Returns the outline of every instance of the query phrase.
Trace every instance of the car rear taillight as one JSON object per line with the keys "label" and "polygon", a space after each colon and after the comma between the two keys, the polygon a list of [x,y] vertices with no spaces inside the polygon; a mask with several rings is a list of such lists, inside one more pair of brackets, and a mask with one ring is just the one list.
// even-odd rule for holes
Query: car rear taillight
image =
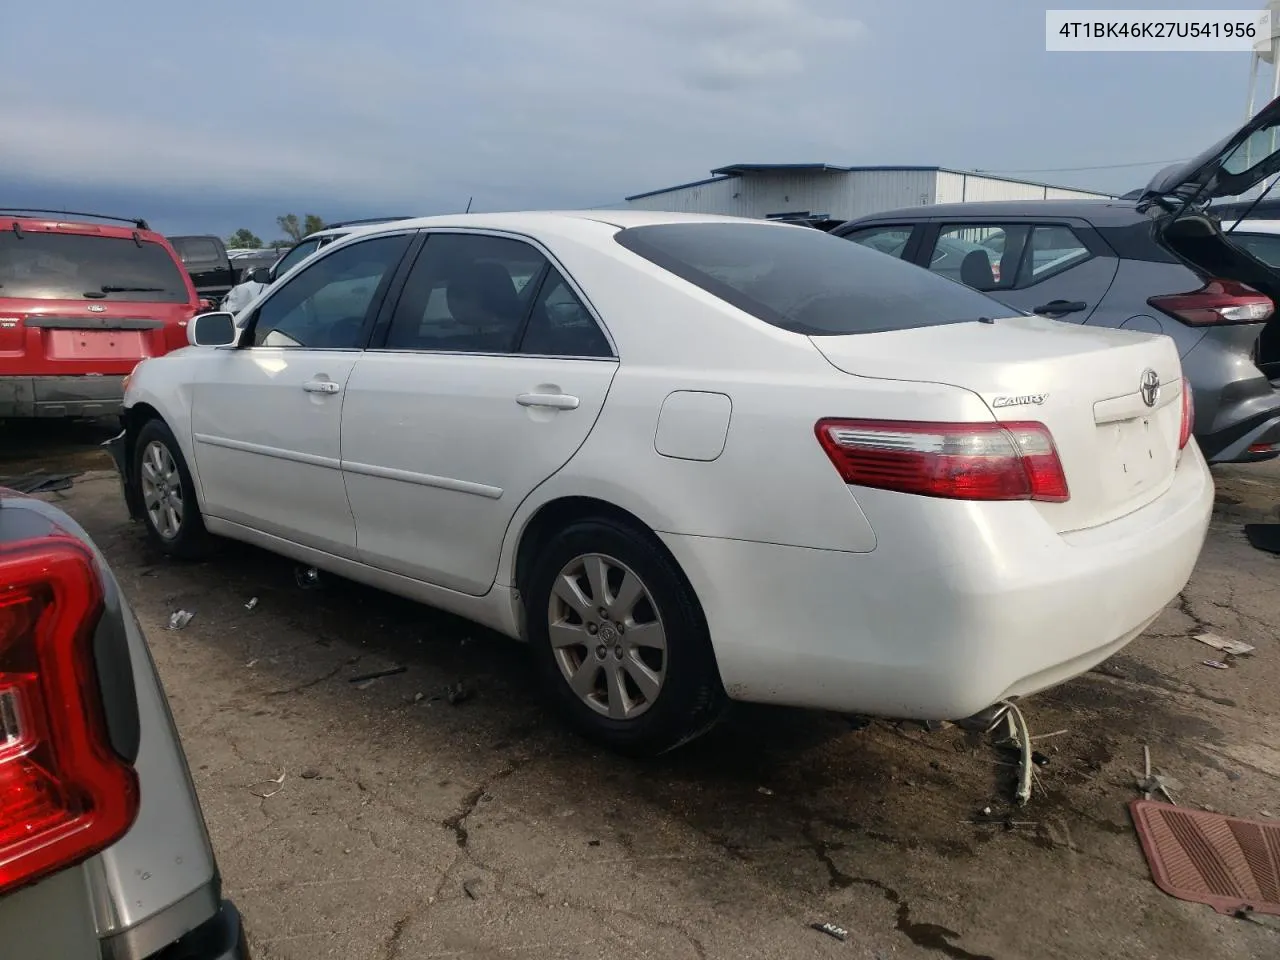
{"label": "car rear taillight", "polygon": [[92,636],[103,610],[103,595],[92,554],[78,541],[63,536],[29,541],[0,549],[0,895],[83,860],[109,846],[127,831],[138,813],[139,789],[135,772],[111,750],[93,661]]}
{"label": "car rear taillight", "polygon": [[1209,281],[1200,290],[1178,294],[1155,296],[1148,299],[1148,304],[1184,323],[1193,326],[1228,325],[1258,323],[1268,319],[1274,311],[1274,305],[1268,297],[1241,283],[1229,280],[1215,279]]}
{"label": "car rear taillight", "polygon": [[1178,448],[1180,450],[1184,449],[1190,440],[1194,430],[1194,398],[1191,385],[1185,376],[1182,381],[1180,434]]}
{"label": "car rear taillight", "polygon": [[1064,503],[1070,496],[1063,468],[1050,432],[1044,425],[1036,422],[949,423],[898,421],[823,419],[815,426],[818,440],[846,483],[933,497],[970,500],[1032,500]]}

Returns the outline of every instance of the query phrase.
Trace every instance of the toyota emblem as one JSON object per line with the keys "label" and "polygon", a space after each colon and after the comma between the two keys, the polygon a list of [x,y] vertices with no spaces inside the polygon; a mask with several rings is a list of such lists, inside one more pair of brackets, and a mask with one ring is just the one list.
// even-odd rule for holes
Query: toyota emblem
{"label": "toyota emblem", "polygon": [[1154,407],[1159,399],[1161,383],[1158,373],[1152,369],[1148,368],[1143,373],[1140,379],[1140,387],[1139,392],[1143,402],[1148,407]]}
{"label": "toyota emblem", "polygon": [[91,312],[100,313],[105,312],[106,308],[104,306],[91,304],[86,307],[87,310]]}

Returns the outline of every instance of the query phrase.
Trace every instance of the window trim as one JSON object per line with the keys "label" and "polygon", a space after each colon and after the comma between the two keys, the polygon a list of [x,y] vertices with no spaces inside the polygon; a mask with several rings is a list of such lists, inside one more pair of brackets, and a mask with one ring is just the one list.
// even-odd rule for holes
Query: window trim
{"label": "window trim", "polygon": [[[412,248],[413,260],[388,291],[371,336],[365,348],[369,353],[445,356],[505,357],[618,362],[618,351],[615,339],[597,310],[573,276],[543,242],[529,234],[507,229],[452,226],[419,228],[420,241]],[[518,352],[527,327],[533,300],[529,301],[519,328],[515,352],[456,351],[391,348],[386,346],[392,317],[402,295],[411,269],[432,236],[449,234],[477,235],[521,241],[535,248],[560,275],[586,309],[609,344],[610,356],[585,356],[547,355]],[[534,296],[538,295],[547,275],[544,269]]]}
{"label": "window trim", "polygon": [[330,256],[348,247],[364,242],[398,236],[408,237],[408,241],[402,249],[399,261],[383,277],[373,295],[376,301],[381,296],[377,310],[373,311],[372,320],[367,313],[356,347],[299,347],[258,345],[254,343],[260,311],[287,287],[288,283],[272,284],[264,300],[256,306],[243,327],[237,342],[236,350],[308,350],[330,352],[362,352],[367,350],[372,332],[401,269],[406,255],[416,241],[415,230],[397,230],[371,234],[347,235],[313,252],[315,259],[306,265],[306,270],[313,269]]}

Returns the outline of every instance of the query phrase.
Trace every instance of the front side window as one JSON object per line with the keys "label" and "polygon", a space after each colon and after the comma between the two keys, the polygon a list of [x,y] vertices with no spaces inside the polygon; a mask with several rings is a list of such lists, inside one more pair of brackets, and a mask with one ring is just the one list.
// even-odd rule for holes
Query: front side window
{"label": "front side window", "polygon": [[364,240],[339,249],[309,265],[287,281],[257,309],[253,345],[275,347],[305,347],[319,349],[353,349],[362,345],[366,320],[377,305],[409,242],[404,234]]}
{"label": "front side window", "polygon": [[11,298],[179,303],[188,301],[189,294],[182,269],[166,248],[157,243],[141,239],[95,235],[25,231],[21,233],[6,230],[0,233],[0,296]]}
{"label": "front side window", "polygon": [[480,353],[508,353],[516,351],[526,314],[549,264],[545,256],[530,244],[515,239],[478,234],[435,233],[428,238],[411,270],[393,315],[385,345],[386,349]]}
{"label": "front side window", "polygon": [[882,226],[880,227],[871,227],[845,234],[843,238],[895,257],[902,257],[912,233],[912,228],[908,226]]}
{"label": "front side window", "polygon": [[274,268],[274,277],[280,278],[299,262],[317,250],[322,245],[319,239],[302,241],[289,250],[279,261]]}
{"label": "front side window", "polygon": [[764,322],[797,333],[815,336],[859,334],[933,326],[1010,315],[1009,307],[902,260],[888,258],[857,244],[812,228],[759,223],[702,222],[658,224],[627,228],[614,235],[618,244]]}

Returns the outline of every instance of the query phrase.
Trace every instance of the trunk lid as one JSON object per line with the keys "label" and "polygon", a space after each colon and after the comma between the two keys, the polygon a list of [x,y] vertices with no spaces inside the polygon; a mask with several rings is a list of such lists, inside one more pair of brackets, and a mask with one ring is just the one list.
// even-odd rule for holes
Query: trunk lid
{"label": "trunk lid", "polygon": [[141,303],[102,301],[88,305],[82,300],[15,300],[0,297],[0,376],[127,375],[140,360],[161,355],[186,344],[186,324],[195,312],[191,304]]}
{"label": "trunk lid", "polygon": [[1176,347],[1172,339],[1122,330],[1078,326],[1031,316],[846,336],[809,338],[832,365],[849,374],[871,378],[949,384],[981,396],[996,421],[1038,421],[1050,429],[1067,478],[1071,498],[1065,503],[1034,503],[1043,516],[1059,533],[1088,528],[1122,517],[1161,496],[1171,485],[1179,454],[1182,374]]}
{"label": "trunk lid", "polygon": [[1280,98],[1276,98],[1234,133],[1215,144],[1191,160],[1166,167],[1151,180],[1137,201],[1140,207],[1166,200],[1207,203],[1211,200],[1241,195],[1270,176],[1280,172]]}

